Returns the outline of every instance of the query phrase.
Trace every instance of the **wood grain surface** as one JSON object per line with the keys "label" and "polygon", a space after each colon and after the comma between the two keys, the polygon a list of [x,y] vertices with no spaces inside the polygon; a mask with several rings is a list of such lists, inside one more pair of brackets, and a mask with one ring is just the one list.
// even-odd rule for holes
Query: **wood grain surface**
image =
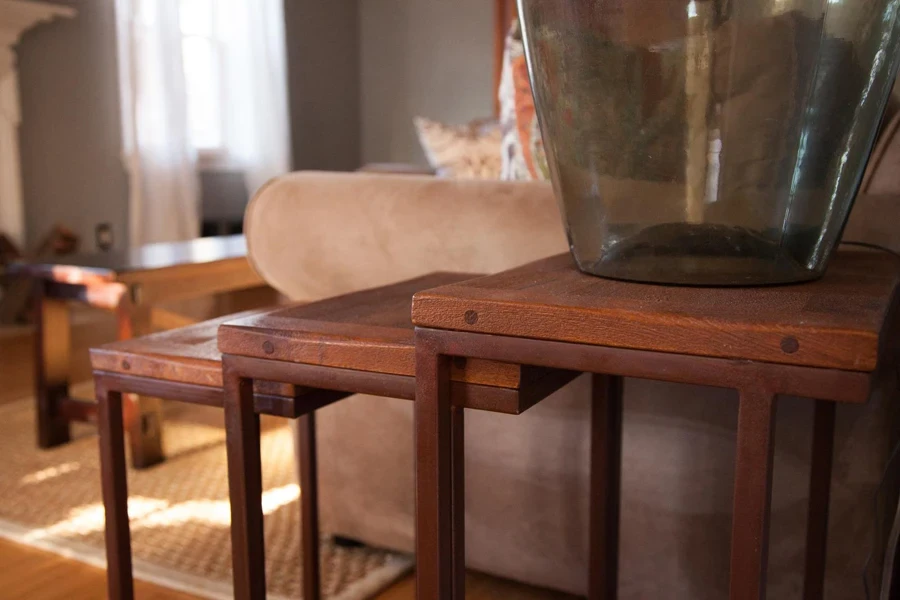
{"label": "wood grain surface", "polygon": [[134,304],[151,304],[174,301],[264,286],[264,282],[251,266],[247,258],[246,241],[242,235],[193,239],[186,241],[151,244],[120,252],[67,255],[52,257],[44,261],[16,263],[9,268],[11,273],[57,283],[84,288],[88,297],[106,295],[106,287],[113,283],[127,284]]}
{"label": "wood grain surface", "polygon": [[234,318],[247,317],[264,311],[251,310],[237,314],[210,320],[186,327],[106,344],[90,350],[92,369],[101,371],[216,387],[222,387],[221,355],[217,347],[217,332],[220,325]]}
{"label": "wood grain surface", "polygon": [[838,252],[824,278],[806,284],[748,288],[703,288],[638,284],[601,278],[580,273],[567,253],[498,274],[416,293],[412,308],[412,319],[416,326],[518,337],[664,352],[870,372],[874,370],[878,361],[882,335],[897,300],[900,261],[885,252],[851,250]]}
{"label": "wood grain surface", "polygon": [[[228,320],[267,312],[264,310],[251,310],[206,321],[182,328],[111,343],[90,350],[92,368],[96,372],[104,372],[179,384],[186,384],[222,388],[222,357],[217,348],[217,332],[220,325]],[[304,392],[292,385],[260,381],[255,384],[256,394],[265,394],[288,398],[298,397]]]}
{"label": "wood grain surface", "polygon": [[[412,377],[415,373],[415,354],[414,331],[410,317],[412,295],[418,291],[471,279],[476,276],[469,274],[435,273],[426,276],[384,287],[355,293],[314,303],[277,310],[227,322],[219,330],[219,351],[232,355]],[[458,360],[453,363],[452,378],[456,381],[505,388],[517,388],[545,379],[548,370],[482,360]]]}
{"label": "wood grain surface", "polygon": [[49,257],[31,262],[15,263],[11,268],[13,273],[20,273],[38,277],[53,278],[53,272],[59,273],[67,268],[111,277],[128,272],[155,270],[194,264],[205,264],[236,259],[245,259],[247,252],[246,241],[242,235],[200,238],[178,242],[167,242],[145,245],[119,252],[64,255]]}

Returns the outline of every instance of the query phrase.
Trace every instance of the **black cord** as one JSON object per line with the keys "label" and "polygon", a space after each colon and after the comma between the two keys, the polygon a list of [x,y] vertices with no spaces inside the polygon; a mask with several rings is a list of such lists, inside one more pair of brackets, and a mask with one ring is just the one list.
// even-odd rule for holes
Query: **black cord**
{"label": "black cord", "polygon": [[857,241],[842,241],[841,244],[846,245],[861,247],[869,249],[882,251],[890,254],[900,259],[900,253],[884,246],[872,243]]}

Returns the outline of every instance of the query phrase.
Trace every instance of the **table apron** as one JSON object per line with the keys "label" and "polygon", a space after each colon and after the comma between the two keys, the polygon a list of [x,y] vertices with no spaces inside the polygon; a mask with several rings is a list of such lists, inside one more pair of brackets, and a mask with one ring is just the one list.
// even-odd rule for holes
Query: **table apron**
{"label": "table apron", "polygon": [[411,400],[415,398],[415,381],[412,377],[298,363],[224,354],[222,364],[241,377],[253,379],[356,394],[365,394]]}
{"label": "table apron", "polygon": [[[223,388],[167,381],[145,377],[98,371],[94,371],[95,381],[107,391],[142,395],[189,403],[222,408],[224,404]],[[344,393],[324,394],[319,392],[308,402],[301,398],[291,398],[266,394],[255,394],[255,411],[260,414],[288,418],[296,418],[347,397]]]}
{"label": "table apron", "polygon": [[[249,379],[294,385],[317,390],[317,394],[327,391],[346,394],[366,394],[380,397],[415,400],[416,392],[416,382],[414,377],[410,376],[363,371],[237,355],[224,354],[222,363],[240,377]],[[451,397],[454,405],[470,409],[518,416],[541,401],[577,375],[569,373],[560,373],[553,379],[548,379],[525,390],[451,381]]]}
{"label": "table apron", "polygon": [[417,344],[425,342],[433,345],[439,354],[603,374],[735,389],[758,388],[774,394],[789,395],[846,403],[865,403],[868,399],[872,384],[871,373],[677,354],[601,346],[425,328],[416,328]]}

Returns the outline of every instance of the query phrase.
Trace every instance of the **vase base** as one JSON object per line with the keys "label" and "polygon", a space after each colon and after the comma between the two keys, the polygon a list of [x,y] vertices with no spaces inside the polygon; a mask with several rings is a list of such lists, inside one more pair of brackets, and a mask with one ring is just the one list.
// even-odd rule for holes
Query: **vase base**
{"label": "vase base", "polygon": [[[784,244],[773,241],[770,237],[743,228],[721,225],[676,223],[648,227],[636,234],[620,237],[618,242],[611,245],[598,260],[589,260],[576,256],[579,268],[586,273],[609,278],[648,283],[694,286],[753,286],[797,283],[818,279],[821,274],[798,262],[787,250]],[[808,239],[809,233],[798,237]]]}

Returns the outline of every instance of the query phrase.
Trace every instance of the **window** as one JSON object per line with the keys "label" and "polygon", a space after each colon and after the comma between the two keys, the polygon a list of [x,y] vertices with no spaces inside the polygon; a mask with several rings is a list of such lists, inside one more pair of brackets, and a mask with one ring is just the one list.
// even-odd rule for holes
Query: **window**
{"label": "window", "polygon": [[274,175],[290,169],[288,138],[283,0],[115,0],[118,40],[124,151],[130,162],[129,169],[137,174],[142,153],[159,157],[160,169],[183,162],[204,171],[232,170],[245,172],[254,190]]}
{"label": "window", "polygon": [[225,121],[222,103],[224,96],[224,49],[221,39],[216,35],[220,25],[216,0],[179,0],[179,17],[182,39],[182,56],[186,85],[188,122],[191,140],[201,159],[222,158],[225,146]]}

